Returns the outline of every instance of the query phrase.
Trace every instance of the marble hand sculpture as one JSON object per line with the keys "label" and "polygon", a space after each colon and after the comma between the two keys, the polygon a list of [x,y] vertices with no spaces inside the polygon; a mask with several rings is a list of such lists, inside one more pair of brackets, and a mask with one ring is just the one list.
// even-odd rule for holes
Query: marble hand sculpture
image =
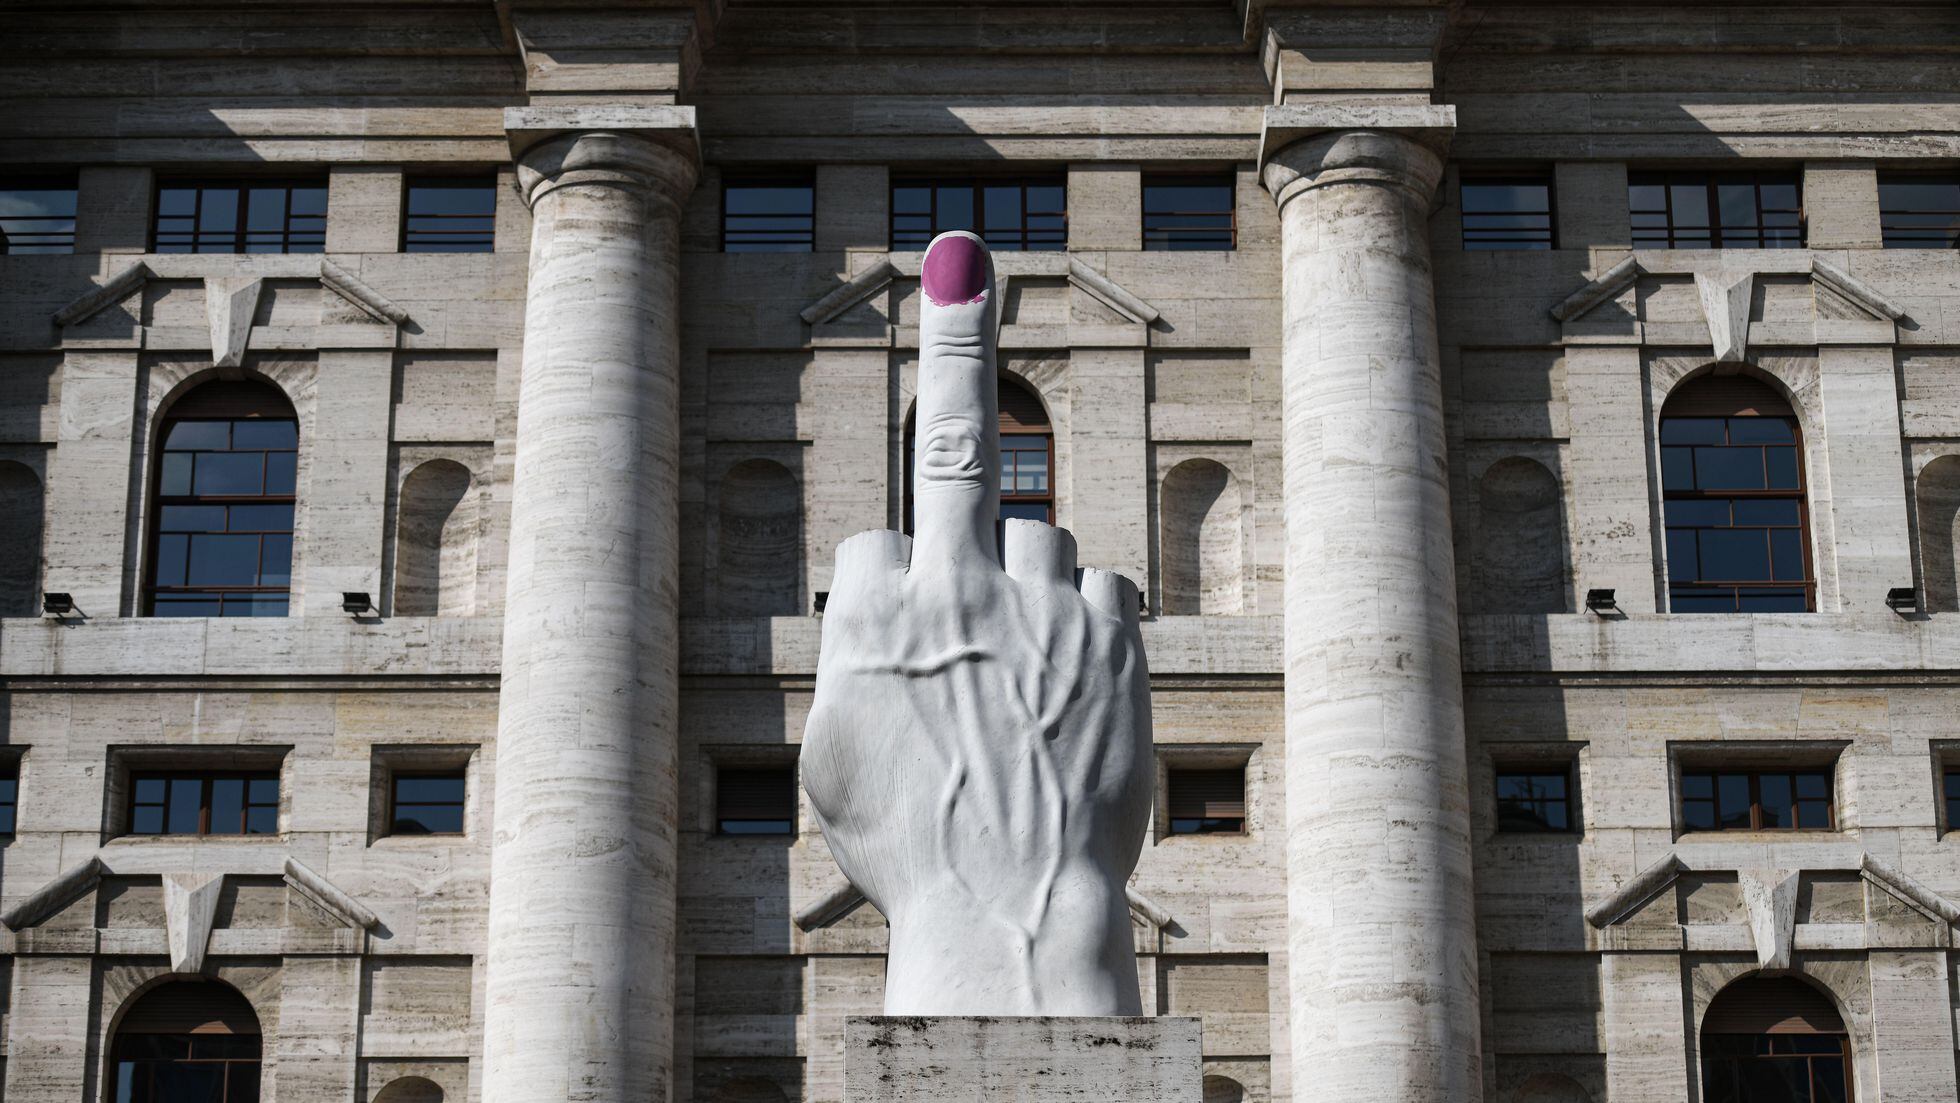
{"label": "marble hand sculpture", "polygon": [[1138,1015],[1141,1009],[1125,888],[1144,842],[1154,788],[1148,689],[1135,586],[1111,572],[1076,568],[1074,539],[1063,528],[1011,519],[995,539],[1000,487],[993,271],[985,246],[971,233],[935,237],[923,258],[914,494],[915,538],[884,530],[860,533],[838,547],[800,773],[839,867],[891,923],[885,1008],[888,1015]]}

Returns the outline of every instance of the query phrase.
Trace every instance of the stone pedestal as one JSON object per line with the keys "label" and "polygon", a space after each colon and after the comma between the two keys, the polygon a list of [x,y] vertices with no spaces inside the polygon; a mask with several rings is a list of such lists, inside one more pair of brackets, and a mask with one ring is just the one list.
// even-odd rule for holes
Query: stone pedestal
{"label": "stone pedestal", "polygon": [[1288,106],[1267,109],[1263,181],[1278,201],[1282,231],[1287,825],[1292,1056],[1296,1094],[1362,1103],[1466,1103],[1481,1094],[1478,991],[1464,729],[1446,444],[1427,220],[1440,178],[1453,112],[1441,107],[1346,109]]}
{"label": "stone pedestal", "polygon": [[1103,1017],[852,1017],[846,1027],[845,1098],[853,1103],[981,1103],[985,1101],[1096,1103],[1201,1103],[1202,1063],[1199,1020],[1195,1018]]}

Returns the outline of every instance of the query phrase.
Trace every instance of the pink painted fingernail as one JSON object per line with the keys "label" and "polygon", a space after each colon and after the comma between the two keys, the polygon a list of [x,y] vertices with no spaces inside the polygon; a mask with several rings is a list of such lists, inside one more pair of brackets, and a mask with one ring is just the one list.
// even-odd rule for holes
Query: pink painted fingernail
{"label": "pink painted fingernail", "polygon": [[933,242],[924,258],[921,277],[922,289],[929,300],[937,307],[978,302],[986,291],[986,259],[984,250],[975,239],[962,235],[945,235]]}

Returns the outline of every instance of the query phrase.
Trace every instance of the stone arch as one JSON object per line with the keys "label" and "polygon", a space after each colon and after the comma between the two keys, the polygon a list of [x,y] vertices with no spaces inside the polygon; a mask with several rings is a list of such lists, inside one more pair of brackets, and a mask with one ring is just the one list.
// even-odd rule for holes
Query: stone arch
{"label": "stone arch", "polygon": [[802,503],[798,480],[785,466],[772,460],[755,458],[736,463],[721,479],[718,498],[716,595],[720,616],[765,616],[796,615],[800,610]]}
{"label": "stone arch", "polygon": [[1165,476],[1160,495],[1161,611],[1167,615],[1236,615],[1243,611],[1243,572],[1242,502],[1236,479],[1227,467],[1209,459],[1190,459],[1177,465]]}
{"label": "stone arch", "polygon": [[787,1096],[781,1087],[771,1080],[761,1077],[741,1077],[723,1084],[712,1097],[712,1103],[787,1103]]}
{"label": "stone arch", "polygon": [[400,616],[467,616],[473,612],[477,553],[477,529],[476,504],[471,494],[473,478],[468,468],[452,460],[434,459],[416,466],[402,483],[397,506],[393,614]]}
{"label": "stone arch", "polygon": [[1566,556],[1561,487],[1555,475],[1541,463],[1527,457],[1511,456],[1493,463],[1478,481],[1477,567],[1482,586],[1477,607],[1488,613],[1561,613],[1567,611]]}
{"label": "stone arch", "polygon": [[40,480],[34,471],[25,465],[14,461],[0,461],[0,616],[26,617],[38,614],[44,521],[44,491]]}
{"label": "stone arch", "polygon": [[259,1099],[263,1030],[252,1004],[235,988],[216,980],[172,978],[147,987],[127,1001],[117,1014],[109,1048],[109,1083],[106,1098],[123,1098],[119,1090],[131,1087],[124,1078],[138,1078],[161,1099],[210,1091],[211,1057],[189,1062],[192,1044],[200,1043],[215,1059],[223,1061],[223,1087],[219,1095],[199,1094],[213,1103],[246,1103]]}
{"label": "stone arch", "polygon": [[[1799,974],[1768,975],[1754,972],[1729,983],[1709,1002],[1699,1024],[1697,1054],[1703,1082],[1703,1096],[1733,1095],[1758,1080],[1765,1060],[1786,1070],[1793,1064],[1806,1075],[1791,1080],[1803,1088],[1760,1094],[1760,1103],[1813,1103],[1824,1098],[1852,1098],[1855,1073],[1850,1034],[1837,1002],[1829,991]],[[1835,1080],[1837,1091],[1813,1096],[1812,1084]],[[1728,1090],[1719,1093],[1716,1086],[1725,1084]]]}
{"label": "stone arch", "polygon": [[1921,561],[1927,612],[1960,612],[1960,455],[1944,455],[1933,459],[1920,470],[1915,483]]}
{"label": "stone arch", "polygon": [[402,1076],[388,1083],[374,1098],[373,1103],[444,1103],[445,1095],[440,1086],[428,1079],[417,1076]]}
{"label": "stone arch", "polygon": [[1202,1103],[1244,1103],[1247,1097],[1245,1089],[1239,1082],[1227,1076],[1219,1075],[1205,1075],[1202,1082]]}
{"label": "stone arch", "polygon": [[1568,1076],[1558,1073],[1539,1073],[1530,1077],[1511,1092],[1512,1103],[1592,1103],[1591,1096],[1579,1083]]}

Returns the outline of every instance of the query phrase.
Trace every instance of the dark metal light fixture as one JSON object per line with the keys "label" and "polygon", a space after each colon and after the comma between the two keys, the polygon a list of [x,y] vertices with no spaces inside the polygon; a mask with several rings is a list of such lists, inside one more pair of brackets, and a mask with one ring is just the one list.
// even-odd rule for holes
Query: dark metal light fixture
{"label": "dark metal light fixture", "polygon": [[815,591],[813,601],[813,610],[816,615],[824,614],[829,596],[829,591]]}
{"label": "dark metal light fixture", "polygon": [[59,617],[65,616],[73,612],[74,606],[72,595],[64,592],[43,592],[43,614]]}
{"label": "dark metal light fixture", "polygon": [[1615,597],[1615,590],[1611,588],[1595,588],[1587,590],[1585,598],[1585,606],[1588,611],[1598,614],[1617,609]]}
{"label": "dark metal light fixture", "polygon": [[343,592],[342,609],[350,615],[358,616],[374,609],[370,595],[365,592]]}
{"label": "dark metal light fixture", "polygon": [[1918,606],[1916,590],[1911,587],[1895,587],[1888,590],[1885,601],[1887,607],[1896,613],[1917,612]]}

